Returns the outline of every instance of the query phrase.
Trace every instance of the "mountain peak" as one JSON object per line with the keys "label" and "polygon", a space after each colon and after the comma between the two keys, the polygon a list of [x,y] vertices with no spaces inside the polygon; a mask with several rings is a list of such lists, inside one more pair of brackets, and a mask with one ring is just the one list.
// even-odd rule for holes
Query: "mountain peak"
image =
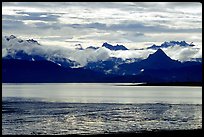
{"label": "mountain peak", "polygon": [[160,48],[153,54],[164,55],[166,56],[165,52],[161,49]]}
{"label": "mountain peak", "polygon": [[112,46],[112,45],[106,42],[104,43],[103,43],[102,47],[107,47]]}
{"label": "mountain peak", "polygon": [[160,48],[165,48],[172,47],[177,45],[181,47],[186,47],[190,46],[191,47],[195,46],[192,41],[189,45],[186,41],[171,41],[169,42],[165,42],[160,45],[155,45],[155,44],[149,47],[146,48],[149,49],[155,49],[156,50]]}
{"label": "mountain peak", "polygon": [[12,39],[15,39],[17,37],[13,35],[9,35],[11,36],[5,36],[6,40],[8,41]]}
{"label": "mountain peak", "polygon": [[171,58],[167,56],[163,50],[159,48],[155,53],[148,55],[150,56],[146,59],[151,60],[161,60],[166,61],[167,60],[171,60]]}
{"label": "mountain peak", "polygon": [[85,49],[91,49],[95,50],[99,48],[99,47],[90,46]]}
{"label": "mountain peak", "polygon": [[81,44],[75,44],[75,49],[79,50],[83,50],[83,48]]}
{"label": "mountain peak", "polygon": [[19,43],[26,42],[30,44],[28,45],[36,44],[40,45],[37,40],[32,39],[24,40],[21,39],[16,37],[17,36],[11,35],[9,36],[4,36],[4,37],[7,41],[14,40],[13,42],[17,42]]}
{"label": "mountain peak", "polygon": [[104,47],[108,49],[116,51],[119,50],[128,50],[125,46],[121,45],[118,45],[118,44],[115,46],[112,45],[107,43],[106,41],[105,43],[103,43],[102,47]]}
{"label": "mountain peak", "polygon": [[33,39],[29,39],[25,41],[29,42],[27,43],[34,43],[39,45],[41,44],[37,43],[39,42]]}
{"label": "mountain peak", "polygon": [[180,66],[180,62],[179,62],[175,60],[173,60],[165,54],[165,53],[162,49],[158,49],[155,53],[149,55],[147,59],[141,61],[143,66],[143,68],[150,69],[167,69],[174,68]]}

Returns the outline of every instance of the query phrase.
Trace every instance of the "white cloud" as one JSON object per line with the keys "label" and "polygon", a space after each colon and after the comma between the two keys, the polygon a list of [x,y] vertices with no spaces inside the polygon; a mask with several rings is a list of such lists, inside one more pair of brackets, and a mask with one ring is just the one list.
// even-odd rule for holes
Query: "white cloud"
{"label": "white cloud", "polygon": [[109,51],[110,52],[108,49],[101,47],[99,49],[95,50],[90,49],[80,50],[75,50],[70,54],[69,55],[71,60],[73,60],[79,63],[80,63],[81,66],[84,66],[89,62],[103,61],[107,60],[110,56],[109,53],[110,55]]}
{"label": "white cloud", "polygon": [[[74,50],[74,44],[82,44],[83,48],[90,46],[96,46],[100,47],[102,43],[107,42],[113,45],[119,44],[124,45],[129,49],[144,48],[153,44],[159,45],[165,41],[186,41],[189,43],[193,42],[199,49],[187,48],[182,48],[177,46],[164,49],[166,53],[174,59],[182,60],[190,60],[190,58],[198,58],[202,57],[202,4],[195,2],[156,3],[130,2],[119,3],[113,2],[96,2],[92,3],[74,2],[55,3],[45,2],[11,2],[13,3],[4,2],[2,5],[2,35],[9,35],[13,34],[23,39],[33,38],[39,41],[40,44],[45,45],[40,47],[36,46],[32,48],[27,48],[27,46],[19,46],[14,44],[12,48],[21,49],[31,54],[50,54],[46,56],[62,56],[78,61],[81,65],[85,65],[89,61],[105,60],[109,57],[119,57],[124,59],[131,58],[146,58],[149,54],[155,52],[152,50],[140,50],[118,51],[112,51],[102,48],[95,51],[91,50],[78,51]],[[5,49],[5,42],[2,38],[2,55],[4,56],[8,53]]]}
{"label": "white cloud", "polygon": [[[20,39],[14,38],[16,39],[10,39],[8,42],[3,36],[2,38],[2,57],[4,57],[9,54],[11,55],[15,54],[16,51],[23,51],[29,55],[39,55],[44,57],[48,59],[49,60],[53,58],[53,57],[70,59],[79,63],[81,67],[86,65],[89,61],[90,62],[104,61],[111,57],[122,58],[123,60],[130,59],[144,59],[148,57],[150,53],[151,54],[155,52],[156,51],[151,49],[147,49],[133,50],[135,49],[126,50],[112,51],[106,48],[101,46],[97,49],[96,50],[92,49],[87,49],[81,50],[75,49],[75,46],[71,46],[47,45],[41,45],[30,43],[24,40],[19,43]],[[193,58],[201,58],[202,56],[202,49],[197,46],[191,47],[182,47],[177,45],[175,46],[170,47],[166,48],[163,48],[163,49],[167,55],[173,59],[184,61],[190,60]]]}
{"label": "white cloud", "polygon": [[194,57],[192,58],[202,58],[202,48],[199,48],[198,52],[192,56]]}
{"label": "white cloud", "polygon": [[144,59],[148,57],[148,55],[155,52],[155,51],[150,49],[148,50],[144,49],[146,50],[132,50],[118,51],[111,51],[111,57],[115,57],[124,59],[125,61],[125,59],[136,58]]}
{"label": "white cloud", "polygon": [[[102,2],[84,3],[82,2],[78,3],[76,2],[72,3],[66,2],[62,3],[30,2],[16,2],[8,3],[6,2],[2,4],[2,31],[3,35],[9,35],[14,34],[20,36],[31,36],[36,39],[36,37],[43,37],[53,35],[57,35],[62,37],[67,36],[75,38],[83,37],[85,39],[74,39],[71,41],[80,41],[85,44],[91,43],[99,43],[108,41],[112,43],[116,42],[120,42],[125,45],[136,45],[142,42],[161,42],[168,41],[167,39],[175,40],[175,39],[182,31],[182,35],[179,36],[181,40],[197,42],[203,43],[200,37],[202,28],[202,5],[199,3],[186,3],[188,2],[180,3],[151,3],[135,2],[119,3],[111,2],[113,3]],[[138,39],[133,32],[138,32],[145,35],[141,35]],[[163,36],[165,35],[169,37],[163,37],[152,35],[155,32]],[[73,27],[73,24],[78,24],[85,27]],[[62,39],[58,40],[58,44],[62,43]],[[49,38],[45,41],[49,43]],[[186,36],[188,35],[193,35],[193,37]],[[146,36],[152,37],[150,39]],[[99,24],[104,24],[105,26],[101,25]],[[50,43],[52,43],[51,38]]]}
{"label": "white cloud", "polygon": [[167,55],[171,57],[173,59],[178,60],[183,62],[184,61],[189,61],[193,59],[191,58],[202,58],[202,54],[200,48],[196,47],[198,48],[194,47],[183,47],[176,45],[176,46],[165,48],[163,48],[163,49]]}

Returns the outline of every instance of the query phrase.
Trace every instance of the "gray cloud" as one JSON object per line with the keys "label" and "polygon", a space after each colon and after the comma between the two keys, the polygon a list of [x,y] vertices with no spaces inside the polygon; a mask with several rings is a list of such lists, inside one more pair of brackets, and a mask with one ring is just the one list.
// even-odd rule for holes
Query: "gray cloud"
{"label": "gray cloud", "polygon": [[[199,38],[202,33],[202,5],[199,3],[188,3],[184,2],[180,3],[167,3],[169,2],[161,3],[127,2],[128,3],[114,2],[94,2],[90,3],[84,2],[54,2],[56,3],[48,2],[2,2],[2,33],[7,35],[14,34],[27,36],[31,35],[41,37],[56,35],[60,37],[52,38],[50,37],[50,41],[56,40],[69,42],[64,36],[72,37],[70,43],[75,41],[79,41],[83,42],[88,41],[120,41],[125,45],[126,42],[130,42],[134,43],[141,42],[146,42],[159,41],[163,42],[164,38],[152,35],[152,33],[161,34],[165,33],[167,38],[174,40],[178,34],[179,38],[187,41],[192,40],[200,40],[199,42],[203,41]],[[190,37],[191,33],[194,37]]]}
{"label": "gray cloud", "polygon": [[23,21],[11,20],[2,20],[2,27],[4,31],[4,29],[7,30],[11,30],[21,28],[22,26],[26,26],[25,25]]}
{"label": "gray cloud", "polygon": [[202,28],[188,29],[190,28],[183,29],[177,28],[179,29],[172,28],[166,27],[168,26],[156,25],[153,26],[149,25],[145,25],[141,23],[133,23],[127,24],[129,23],[122,23],[124,24],[120,23],[122,24],[111,25],[109,28],[109,29],[118,30],[134,31],[137,30],[137,31],[146,32],[157,32],[166,33],[164,32],[169,33],[167,32],[172,33],[176,33],[191,32],[202,32]]}
{"label": "gray cloud", "polygon": [[37,22],[32,24],[35,24],[35,28],[42,29],[50,29],[51,28],[55,30],[59,29],[62,27],[57,23],[51,23],[51,24],[40,22]]}
{"label": "gray cloud", "polygon": [[[157,32],[164,33],[189,33],[187,32],[194,33],[200,33],[202,32],[202,28],[192,28],[194,29],[189,28],[181,29],[182,28],[175,29],[177,28],[170,28],[166,26],[162,25],[155,25],[149,26],[151,25],[145,25],[144,23],[136,22],[138,23],[134,23],[122,22],[124,23],[116,24],[111,24],[107,25],[103,23],[97,23],[79,24],[70,24],[64,25],[65,26],[73,27],[74,28],[82,28],[86,29],[89,28],[93,28],[101,30],[110,30],[114,31],[118,30],[125,31],[139,31],[145,33],[149,33],[149,32],[153,33]],[[63,25],[62,23],[61,26],[64,26]]]}
{"label": "gray cloud", "polygon": [[48,7],[52,7],[58,6],[62,5],[60,6],[64,5],[63,2],[58,3],[56,2],[57,3],[53,2],[4,2],[3,1],[2,6],[9,6],[24,7],[38,7],[36,8],[41,7],[41,8]]}
{"label": "gray cloud", "polygon": [[[54,15],[46,13],[42,13],[28,12],[18,12],[16,13],[20,15],[19,16],[13,15],[3,15],[2,17],[6,19],[21,20],[32,20],[47,21],[57,21],[60,16],[58,15]],[[25,15],[27,16],[22,16]]]}

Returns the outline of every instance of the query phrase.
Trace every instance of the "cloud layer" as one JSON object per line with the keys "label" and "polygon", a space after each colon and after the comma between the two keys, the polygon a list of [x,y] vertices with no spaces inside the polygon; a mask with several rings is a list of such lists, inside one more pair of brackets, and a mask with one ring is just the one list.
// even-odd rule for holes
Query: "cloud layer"
{"label": "cloud layer", "polygon": [[[86,65],[87,63],[91,62],[104,61],[112,57],[119,58],[124,59],[122,60],[133,59],[143,59],[147,58],[150,54],[154,53],[157,50],[151,49],[140,49],[120,50],[114,51],[101,46],[96,49],[88,48],[84,49],[80,49],[81,45],[66,47],[58,46],[54,46],[40,45],[36,42],[32,42],[35,40],[29,40],[31,41],[23,40],[12,36],[8,37],[2,37],[2,57],[6,57],[8,55],[14,56],[17,52],[22,51],[29,55],[38,55],[52,61],[53,58],[63,58],[78,62],[76,63],[79,65],[74,67],[82,67]],[[168,56],[169,56],[173,59],[183,61],[193,60],[195,58],[202,58],[202,49],[195,46],[193,47],[188,46],[186,47],[182,47],[178,45],[174,45],[167,48],[162,48]]]}
{"label": "cloud layer", "polygon": [[130,48],[143,47],[148,43],[162,43],[165,41],[177,40],[179,41],[184,40],[188,42],[192,42],[201,47],[202,43],[202,7],[201,3],[184,2],[180,3],[166,3],[168,2],[161,3],[125,2],[127,3],[107,2],[93,2],[89,3],[77,2],[61,2],[57,3],[35,2],[4,2],[2,5],[2,31],[3,35],[9,35],[13,34],[27,39],[31,37],[38,40],[43,44],[61,46],[68,46],[81,43],[83,47],[94,45],[99,46],[104,42],[123,44]]}

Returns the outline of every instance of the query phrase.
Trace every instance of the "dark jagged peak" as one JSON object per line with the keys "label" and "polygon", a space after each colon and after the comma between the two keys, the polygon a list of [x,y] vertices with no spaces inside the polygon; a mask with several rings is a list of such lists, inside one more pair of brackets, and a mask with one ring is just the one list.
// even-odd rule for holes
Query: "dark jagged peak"
{"label": "dark jagged peak", "polygon": [[79,50],[83,50],[83,48],[81,44],[76,44],[75,47],[75,49]]}
{"label": "dark jagged peak", "polygon": [[29,43],[34,43],[40,45],[36,40],[32,39],[27,39],[29,40],[25,40]]}
{"label": "dark jagged peak", "polygon": [[158,49],[162,46],[158,46],[154,44],[151,46],[146,48],[149,49]]}
{"label": "dark jagged peak", "polygon": [[165,42],[163,43],[159,46],[155,45],[155,44],[149,47],[146,48],[149,49],[155,49],[156,50],[160,48],[166,48],[178,45],[178,46],[185,47],[191,46],[189,47],[195,46],[192,41],[189,45],[186,41],[171,41],[169,42]]}
{"label": "dark jagged peak", "polygon": [[115,46],[112,45],[107,43],[106,41],[105,43],[103,43],[102,47],[108,48],[108,49],[116,51],[119,50],[128,50],[125,46],[121,45],[118,45],[118,44]]}
{"label": "dark jagged peak", "polygon": [[26,41],[27,43],[31,43],[28,45],[32,44],[36,44],[40,45],[37,41],[33,39],[23,40],[19,38],[15,37],[17,36],[11,35],[9,36],[5,36],[5,38],[7,41],[14,40],[16,40],[14,42],[22,43]]}
{"label": "dark jagged peak", "polygon": [[148,60],[153,60],[157,61],[158,60],[162,61],[173,60],[169,57],[168,57],[162,49],[158,49],[155,53],[149,55],[147,59]]}
{"label": "dark jagged peak", "polygon": [[99,47],[90,46],[85,49],[94,49],[95,50],[99,48]]}
{"label": "dark jagged peak", "polygon": [[12,39],[15,39],[17,37],[13,35],[9,35],[11,36],[5,36],[6,40],[8,41]]}
{"label": "dark jagged peak", "polygon": [[112,45],[107,43],[106,41],[105,43],[103,43],[102,47],[112,47]]}
{"label": "dark jagged peak", "polygon": [[192,41],[189,45],[190,46],[195,46]]}
{"label": "dark jagged peak", "polygon": [[178,45],[182,47],[195,46],[195,45],[191,43],[193,43],[192,41],[189,45],[186,41],[171,41],[169,42],[163,42],[165,43],[161,44],[161,47],[166,47]]}

